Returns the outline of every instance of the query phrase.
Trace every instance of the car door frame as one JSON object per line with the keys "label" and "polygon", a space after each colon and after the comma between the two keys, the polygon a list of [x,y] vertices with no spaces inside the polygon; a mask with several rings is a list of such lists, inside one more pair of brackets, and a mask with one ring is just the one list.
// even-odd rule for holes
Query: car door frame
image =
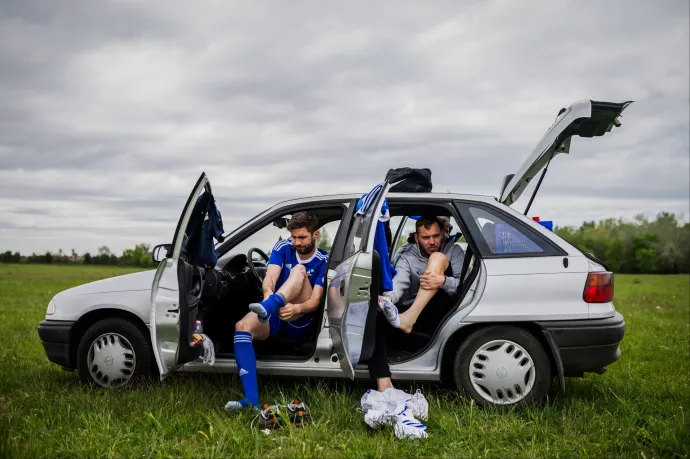
{"label": "car door frame", "polygon": [[183,330],[188,329],[188,324],[181,324],[183,317],[181,310],[187,299],[181,297],[188,293],[180,285],[180,277],[183,270],[180,263],[182,247],[184,236],[198,198],[204,190],[210,193],[210,181],[203,171],[190,194],[179,218],[173,238],[170,251],[158,266],[152,282],[150,301],[150,330],[153,353],[159,370],[160,380],[164,379],[179,366],[185,362],[179,362],[181,334]]}
{"label": "car door frame", "polygon": [[[459,229],[464,236],[466,241],[468,250],[464,250],[466,257],[468,253],[475,258],[474,264],[477,268],[471,273],[459,273],[462,277],[458,289],[456,303],[453,308],[448,311],[439,324],[428,345],[414,354],[398,361],[401,363],[407,362],[415,359],[419,355],[424,354],[430,348],[443,344],[437,341],[441,331],[449,320],[459,311],[464,308],[459,307],[466,302],[466,297],[471,287],[475,282],[481,268],[481,255],[479,251],[474,237],[469,232],[468,226],[458,208],[456,201],[458,200],[451,197],[419,194],[414,196],[397,196],[389,198],[389,205],[394,206],[397,204],[407,205],[424,204],[446,209],[451,215],[459,226]],[[408,220],[410,216],[406,216]]]}
{"label": "car door frame", "polygon": [[367,360],[373,350],[375,335],[376,311],[378,304],[378,287],[380,279],[380,256],[374,250],[374,241],[380,212],[387,194],[393,185],[387,180],[376,186],[381,186],[379,193],[365,212],[371,219],[365,235],[352,253],[348,253],[346,245],[351,241],[356,225],[358,216],[354,213],[345,240],[342,254],[343,260],[335,267],[336,273],[327,291],[327,308],[329,332],[334,350],[343,373],[351,379],[355,379],[355,369],[360,360]]}
{"label": "car door frame", "polygon": [[[328,196],[318,200],[304,199],[284,204],[278,204],[267,209],[244,223],[236,230],[229,234],[217,248],[220,260],[218,266],[222,266],[226,261],[225,256],[237,246],[271,223],[276,218],[286,214],[304,210],[341,207],[343,211],[343,215],[337,230],[334,235],[333,242],[328,261],[328,269],[332,268],[342,256],[344,244],[350,230],[352,218],[356,201],[353,201],[350,195]],[[319,329],[316,334],[312,351],[309,355],[305,356],[304,361],[309,361],[318,350],[317,347],[320,336],[327,326],[327,319],[325,311],[326,300],[329,282],[327,274],[324,283],[324,292],[314,318],[319,324]],[[269,363],[274,360],[257,357],[257,362]],[[218,358],[217,361],[224,361],[228,358]]]}

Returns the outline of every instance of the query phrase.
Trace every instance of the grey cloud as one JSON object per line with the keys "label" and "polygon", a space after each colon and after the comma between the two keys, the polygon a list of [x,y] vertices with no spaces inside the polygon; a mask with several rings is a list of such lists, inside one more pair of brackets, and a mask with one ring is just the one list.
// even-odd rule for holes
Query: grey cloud
{"label": "grey cloud", "polygon": [[[191,187],[201,170],[208,172],[228,229],[283,198],[330,192],[365,192],[393,166],[431,167],[436,190],[496,195],[503,176],[516,170],[552,122],[559,108],[580,99],[636,101],[623,116],[623,127],[601,139],[575,139],[572,155],[556,158],[534,206],[575,223],[595,214],[580,204],[597,198],[603,215],[660,209],[687,207],[689,134],[688,3],[671,1],[653,3],[622,1],[583,5],[576,3],[435,2],[433,6],[410,2],[353,3],[333,5],[222,2],[202,8],[192,4],[75,2],[6,2],[0,5],[0,225],[14,225],[21,230],[4,228],[0,245],[27,248],[83,241],[92,248],[100,238],[115,247],[138,241],[134,229],[122,231],[123,224],[138,228],[142,237],[167,238]],[[528,188],[516,207],[523,208],[531,192]],[[33,234],[35,227],[51,229]]]}

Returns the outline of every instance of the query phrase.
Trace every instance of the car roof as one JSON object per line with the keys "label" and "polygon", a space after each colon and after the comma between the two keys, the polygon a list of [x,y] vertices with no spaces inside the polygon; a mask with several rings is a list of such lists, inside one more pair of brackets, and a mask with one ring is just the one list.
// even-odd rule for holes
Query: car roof
{"label": "car roof", "polygon": [[[413,200],[422,199],[450,199],[467,200],[488,201],[495,202],[496,198],[492,196],[475,194],[463,194],[447,192],[443,193],[439,192],[409,192],[405,193],[397,192],[391,192],[387,194],[387,199],[409,199]],[[290,199],[276,203],[273,207],[314,202],[332,201],[333,202],[355,200],[359,199],[364,193],[349,193],[345,194],[336,194],[316,195]]]}
{"label": "car roof", "polygon": [[[318,203],[336,203],[346,201],[358,200],[364,193],[350,193],[346,194],[331,194],[310,196],[290,199],[279,202],[265,209],[261,212],[250,219],[244,224],[229,232],[223,234],[223,237],[227,239],[238,233],[243,229],[245,225],[267,214],[269,214],[285,206]],[[450,199],[455,200],[467,200],[484,202],[492,204],[497,204],[497,199],[492,196],[471,194],[443,193],[438,192],[420,193],[407,193],[393,192],[387,194],[387,199],[405,199],[416,200],[431,199],[446,200]]]}

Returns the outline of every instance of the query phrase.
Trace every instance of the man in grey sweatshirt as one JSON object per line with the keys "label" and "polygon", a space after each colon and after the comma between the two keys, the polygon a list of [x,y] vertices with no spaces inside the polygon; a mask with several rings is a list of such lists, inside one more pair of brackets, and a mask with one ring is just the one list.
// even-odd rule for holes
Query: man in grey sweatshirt
{"label": "man in grey sweatshirt", "polygon": [[397,328],[406,333],[410,333],[418,317],[439,290],[451,295],[455,293],[460,282],[460,278],[464,257],[464,252],[461,247],[448,240],[441,218],[430,216],[423,216],[416,221],[415,243],[409,243],[402,247],[394,261],[394,266],[397,272],[393,279],[393,291],[383,293],[403,313],[399,315],[400,324]]}
{"label": "man in grey sweatshirt", "polygon": [[[400,256],[396,257],[394,264],[397,273],[393,279],[393,289],[383,293],[379,302],[386,320],[394,327],[404,334],[410,334],[417,323],[422,332],[432,333],[444,315],[454,304],[453,298],[459,286],[464,256],[463,248],[444,238],[443,223],[437,216],[422,216],[417,221],[414,236],[415,243],[411,243],[400,249]],[[382,326],[379,320],[374,351],[368,363],[370,376],[377,381],[379,392],[392,386],[387,359],[386,329],[389,325]]]}

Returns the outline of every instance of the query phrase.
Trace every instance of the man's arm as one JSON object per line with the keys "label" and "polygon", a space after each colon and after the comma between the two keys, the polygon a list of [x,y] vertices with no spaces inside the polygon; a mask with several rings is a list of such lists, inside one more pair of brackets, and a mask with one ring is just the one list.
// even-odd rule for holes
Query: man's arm
{"label": "man's arm", "polygon": [[394,304],[398,303],[408,291],[411,283],[410,279],[411,277],[410,273],[411,269],[409,262],[403,256],[396,262],[395,268],[397,272],[393,279],[393,290],[389,292],[384,292],[384,295],[388,296]]}
{"label": "man's arm", "polygon": [[313,312],[317,310],[324,290],[322,286],[317,284],[312,290],[312,293],[308,300],[302,303],[287,304],[286,306],[279,309],[279,317],[285,321],[290,322],[298,319],[306,314]]}
{"label": "man's arm", "polygon": [[454,245],[450,251],[449,258],[449,262],[452,268],[453,273],[453,277],[446,277],[446,281],[441,288],[446,292],[450,294],[454,294],[461,282],[460,277],[462,273],[462,269],[464,258],[464,252],[461,247]]}
{"label": "man's arm", "polygon": [[281,266],[273,264],[269,264],[267,268],[266,274],[262,284],[263,295],[265,300],[272,294],[273,294],[277,280],[280,275],[282,268]]}
{"label": "man's arm", "polygon": [[320,300],[323,293],[323,287],[319,285],[315,285],[313,289],[312,288],[312,293],[308,300],[302,303],[296,304],[298,308],[298,313],[301,315],[307,314],[313,312],[317,310],[320,303]]}

